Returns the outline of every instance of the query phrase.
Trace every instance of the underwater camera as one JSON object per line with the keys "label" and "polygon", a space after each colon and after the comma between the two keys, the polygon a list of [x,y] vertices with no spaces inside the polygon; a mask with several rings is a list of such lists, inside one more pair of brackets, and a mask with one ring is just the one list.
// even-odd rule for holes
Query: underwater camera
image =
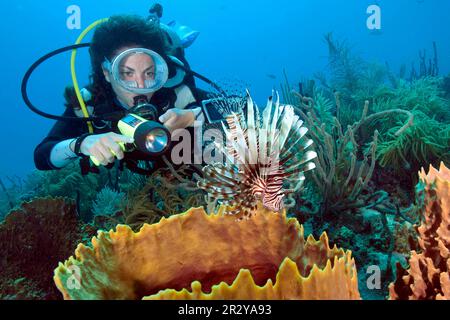
{"label": "underwater camera", "polygon": [[[118,121],[118,128],[121,134],[134,139],[134,146],[140,151],[153,156],[157,156],[165,153],[169,148],[171,141],[171,136],[168,129],[157,121],[158,112],[156,107],[148,102],[146,95],[142,95],[134,98],[134,107],[130,109],[128,114]],[[124,143],[119,143],[119,144],[123,151],[131,151],[131,149],[127,148]],[[98,166],[100,163],[95,157],[91,156],[90,158],[93,163]]]}

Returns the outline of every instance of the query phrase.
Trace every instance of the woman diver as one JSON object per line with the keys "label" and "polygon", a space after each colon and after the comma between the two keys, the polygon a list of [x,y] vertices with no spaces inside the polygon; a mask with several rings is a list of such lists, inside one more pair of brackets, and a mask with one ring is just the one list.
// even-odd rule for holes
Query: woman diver
{"label": "woman diver", "polygon": [[[128,113],[138,114],[147,119],[160,122],[169,133],[177,129],[192,128],[195,121],[204,122],[201,101],[207,98],[207,93],[195,87],[192,75],[182,70],[188,70],[188,65],[184,58],[184,49],[176,44],[173,36],[157,22],[132,15],[121,15],[111,17],[96,28],[90,47],[90,53],[92,69],[91,84],[80,91],[90,116],[102,119],[92,122],[93,131],[89,132],[87,121],[57,121],[45,139],[35,148],[34,159],[37,170],[52,170],[64,167],[76,159],[81,158],[80,162],[83,173],[98,172],[97,166],[91,165],[89,159],[98,159],[96,164],[112,168],[117,158],[122,168],[125,163],[130,170],[143,174],[148,174],[162,163],[161,157],[152,156],[138,148],[128,149],[137,143],[132,137],[120,134],[118,124]],[[64,117],[84,117],[73,88],[66,88],[65,94],[66,102]],[[143,170],[142,162],[147,164],[146,168],[151,170]]]}

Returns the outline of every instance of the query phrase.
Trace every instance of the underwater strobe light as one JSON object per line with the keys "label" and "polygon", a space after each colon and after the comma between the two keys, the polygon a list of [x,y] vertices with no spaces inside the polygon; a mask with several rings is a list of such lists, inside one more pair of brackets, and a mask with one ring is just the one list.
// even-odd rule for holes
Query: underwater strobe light
{"label": "underwater strobe light", "polygon": [[[168,129],[160,123],[155,121],[157,118],[158,113],[156,107],[147,102],[147,98],[144,96],[136,96],[134,100],[135,105],[125,117],[118,121],[118,128],[122,135],[133,138],[134,140],[134,146],[139,150],[153,157],[163,154],[167,151],[170,145],[171,141],[170,133]],[[98,166],[100,163],[93,155],[90,158],[94,164]],[[119,144],[123,151],[127,151],[124,143],[119,143]],[[114,155],[116,154],[111,150]]]}

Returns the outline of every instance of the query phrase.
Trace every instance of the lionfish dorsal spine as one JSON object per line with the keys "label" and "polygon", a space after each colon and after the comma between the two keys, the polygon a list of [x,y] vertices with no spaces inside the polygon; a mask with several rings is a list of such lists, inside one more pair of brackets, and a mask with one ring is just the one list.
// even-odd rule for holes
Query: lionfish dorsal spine
{"label": "lionfish dorsal spine", "polygon": [[268,138],[269,126],[272,108],[272,97],[269,97],[266,107],[263,111],[263,117],[262,126],[259,130],[259,163],[266,165],[268,164]]}
{"label": "lionfish dorsal spine", "polygon": [[270,126],[268,138],[268,150],[269,154],[272,154],[273,149],[276,148],[275,143],[275,137],[277,133],[277,125],[279,114],[279,99],[277,96],[277,99],[274,105],[272,103],[273,113],[272,111],[272,116],[270,120]]}
{"label": "lionfish dorsal spine", "polygon": [[284,106],[285,116],[282,122],[281,121],[280,136],[279,147],[280,151],[283,149],[293,124],[295,120],[293,108],[290,106]]}
{"label": "lionfish dorsal spine", "polygon": [[256,132],[255,119],[254,104],[249,92],[247,90],[247,115],[248,113],[247,122],[247,134],[248,140],[249,160],[249,164],[252,165],[257,164],[258,156],[257,136]]}

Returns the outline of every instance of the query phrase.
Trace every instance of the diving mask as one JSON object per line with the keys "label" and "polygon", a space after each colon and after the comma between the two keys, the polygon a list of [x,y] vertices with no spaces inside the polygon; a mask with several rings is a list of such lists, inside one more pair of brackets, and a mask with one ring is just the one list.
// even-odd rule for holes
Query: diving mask
{"label": "diving mask", "polygon": [[110,73],[111,84],[118,86],[127,91],[136,94],[147,94],[155,92],[163,87],[166,83],[168,79],[168,67],[166,62],[161,55],[151,50],[143,48],[132,48],[122,52],[114,58],[111,62],[106,58],[102,66]]}

